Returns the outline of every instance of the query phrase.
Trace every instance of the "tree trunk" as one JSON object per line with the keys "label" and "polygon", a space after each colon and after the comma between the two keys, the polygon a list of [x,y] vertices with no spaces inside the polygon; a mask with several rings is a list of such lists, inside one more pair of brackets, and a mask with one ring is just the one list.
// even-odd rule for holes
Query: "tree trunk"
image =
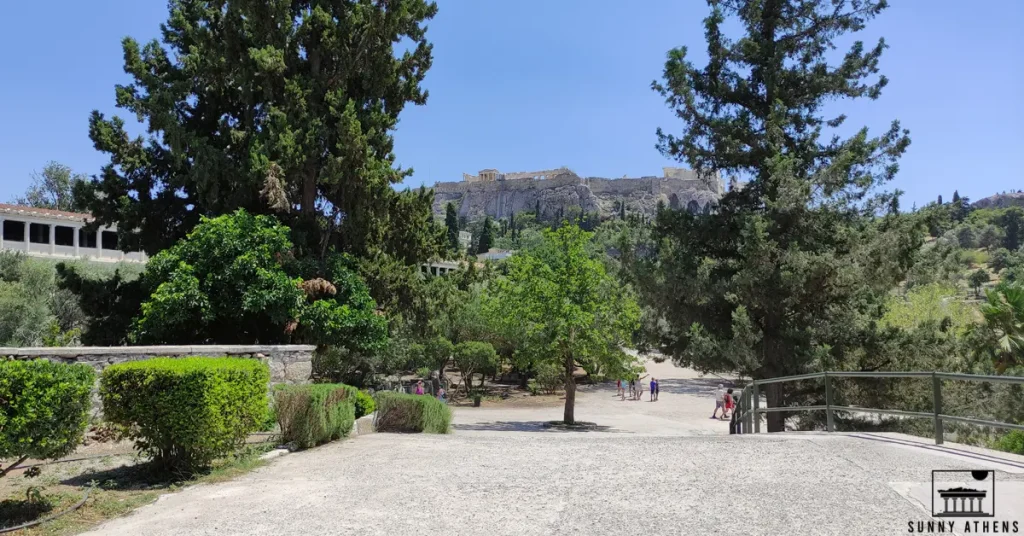
{"label": "tree trunk", "polygon": [[[777,383],[775,384],[769,384],[765,386],[767,403],[767,407],[781,407],[783,404],[782,385]],[[766,414],[768,432],[785,432],[785,414],[781,412],[770,412]]]}
{"label": "tree trunk", "polygon": [[568,357],[565,364],[566,374],[565,385],[566,397],[563,420],[567,424],[575,424],[574,413],[574,404],[575,400],[576,386],[573,374],[574,368],[574,363],[572,358]]}

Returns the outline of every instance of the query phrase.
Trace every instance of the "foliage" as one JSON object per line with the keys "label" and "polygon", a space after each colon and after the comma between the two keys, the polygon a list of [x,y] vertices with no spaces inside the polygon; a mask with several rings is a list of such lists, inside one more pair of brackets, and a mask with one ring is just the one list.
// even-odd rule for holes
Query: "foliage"
{"label": "foliage", "polygon": [[358,391],[354,388],[343,384],[313,384],[311,385],[277,385],[274,390],[274,404],[283,442],[296,444],[300,448],[309,448],[348,436],[352,429],[356,415],[355,405]]}
{"label": "foliage", "polygon": [[[878,194],[878,189],[897,174],[897,161],[911,141],[896,122],[874,139],[863,128],[847,139],[822,135],[843,125],[846,115],[824,116],[823,104],[837,99],[876,98],[889,80],[876,76],[885,41],[866,47],[857,40],[834,66],[831,51],[846,34],[859,31],[885,7],[885,2],[809,0],[797,2],[713,2],[705,24],[709,60],[706,69],[691,64],[685,48],[670,50],[662,82],[652,83],[684,124],[681,136],[658,131],[659,148],[665,156],[688,162],[698,173],[717,172],[749,179],[743,189],[727,192],[711,215],[692,215],[684,211],[660,210],[654,230],[657,257],[636,263],[643,293],[669,324],[661,346],[678,363],[706,371],[731,370],[760,379],[828,368],[870,366],[862,341],[871,336],[887,292],[903,277],[922,241],[916,218],[898,215],[898,194]],[[787,405],[785,386],[768,386],[768,405]],[[782,431],[782,414],[770,414],[768,431]],[[740,28],[740,38],[727,37],[725,28]]]}
{"label": "foliage", "polygon": [[560,367],[552,363],[540,363],[535,368],[535,378],[537,386],[546,394],[555,394],[558,388],[565,384],[564,370]]}
{"label": "foliage", "polygon": [[494,239],[494,233],[493,224],[490,216],[486,216],[484,220],[482,229],[479,236],[478,242],[477,253],[481,254],[486,253],[493,247]]}
{"label": "foliage", "polygon": [[400,433],[415,432],[444,434],[449,432],[451,417],[451,409],[444,403],[431,396],[403,394],[386,391],[376,393],[375,400],[376,404],[375,429],[379,432],[393,432]]}
{"label": "foliage", "polygon": [[1002,437],[995,446],[1000,450],[1017,454],[1024,455],[1024,431],[1018,430],[1013,430]]}
{"label": "foliage", "polygon": [[80,322],[82,328],[81,343],[92,346],[113,346],[125,344],[134,318],[138,313],[146,295],[139,276],[142,267],[125,264],[116,267],[112,274],[107,274],[95,269],[95,263],[57,263],[56,268],[56,281],[58,289],[64,293],[75,298],[82,315]]}
{"label": "foliage", "polygon": [[375,401],[371,395],[365,391],[360,390],[356,393],[355,406],[355,419],[371,414],[375,411],[376,407]]}
{"label": "foliage", "polygon": [[230,453],[242,445],[248,434],[259,429],[268,409],[267,390],[270,373],[266,365],[255,359],[193,357],[189,358],[158,358],[111,365],[103,371],[100,388],[105,420],[123,428],[125,435],[134,441],[138,450],[153,457],[159,466],[175,471],[190,472],[207,467],[216,458]]}
{"label": "foliage", "polygon": [[976,324],[976,313],[973,308],[959,300],[957,288],[951,285],[934,283],[929,285],[916,286],[904,296],[894,296],[890,298],[885,311],[879,322],[881,327],[893,327],[908,330],[930,323],[939,326],[945,326],[945,330],[959,336],[965,335],[970,328]]}
{"label": "foliage", "polygon": [[129,84],[117,86],[117,105],[146,125],[147,137],[131,138],[122,119],[92,112],[88,131],[96,149],[110,155],[110,161],[95,178],[76,189],[76,199],[84,203],[100,225],[117,224],[121,244],[144,247],[150,255],[170,247],[200,223],[200,216],[226,215],[241,208],[257,214],[276,213],[294,232],[299,256],[320,255],[332,248],[361,256],[376,248],[412,264],[437,252],[443,241],[432,222],[431,193],[398,192],[392,187],[413,172],[395,166],[393,131],[406,104],[425,105],[428,94],[420,85],[432,62],[432,46],[426,39],[426,22],[436,14],[436,4],[423,0],[302,4],[291,2],[231,2],[171,0],[161,39],[142,46],[130,36],[122,41],[124,69],[131,77]]}
{"label": "foliage", "polygon": [[466,341],[455,345],[453,351],[454,361],[460,372],[468,393],[472,388],[472,378],[475,373],[492,370],[497,366],[498,358],[493,346],[489,343],[476,341]]}
{"label": "foliage", "polygon": [[575,382],[573,374],[577,364],[589,370],[603,369],[616,370],[633,360],[620,347],[629,343],[632,332],[637,327],[640,310],[629,291],[607,274],[602,263],[586,252],[591,235],[572,225],[566,225],[555,231],[545,231],[543,244],[536,249],[523,251],[507,261],[508,276],[494,280],[488,296],[487,307],[491,316],[501,318],[508,329],[517,331],[523,342],[517,353],[519,359],[525,358],[535,366],[545,362],[562,368],[566,392],[564,419],[566,423],[574,423]]}
{"label": "foliage", "polygon": [[73,173],[70,167],[51,160],[44,167],[41,173],[32,173],[32,184],[27,190],[24,196],[15,198],[12,202],[13,204],[38,208],[71,212],[85,212],[85,207],[73,196],[73,190],[78,183],[84,183],[87,179],[86,175]]}
{"label": "foliage", "polygon": [[1001,368],[1010,365],[1024,365],[1024,283],[1000,284],[994,289],[986,290],[986,301],[980,309],[985,321],[987,343],[983,348],[989,351]]}
{"label": "foliage", "polygon": [[1024,245],[1024,210],[1020,207],[1010,207],[1005,210],[999,219],[998,222],[1005,232],[1002,246],[1013,252]]}
{"label": "foliage", "polygon": [[981,286],[990,281],[990,274],[984,269],[979,267],[979,269],[971,273],[967,280],[973,289],[974,288],[976,294],[980,293]]}
{"label": "foliage", "polygon": [[448,249],[451,253],[456,254],[460,252],[461,248],[459,241],[459,223],[457,213],[454,204],[450,202],[446,204],[446,212],[445,221]]}
{"label": "foliage", "polygon": [[42,359],[32,361],[0,360],[0,422],[0,459],[16,458],[20,459],[6,468],[0,468],[0,477],[27,457],[40,460],[60,458],[73,452],[81,442],[87,424],[94,378],[93,370],[88,365],[55,363]]}
{"label": "foliage", "polygon": [[151,259],[142,277],[144,287],[152,290],[149,298],[141,304],[141,312],[133,327],[130,340],[141,343],[178,344],[211,342],[243,344],[287,342],[294,339],[319,345],[336,345],[359,351],[375,351],[384,344],[387,323],[375,314],[375,305],[365,285],[340,256],[329,256],[322,267],[306,265],[297,261],[288,266],[309,276],[325,273],[331,280],[290,277],[285,270],[292,246],[288,229],[269,216],[257,216],[240,210],[233,214],[204,219],[186,238]]}

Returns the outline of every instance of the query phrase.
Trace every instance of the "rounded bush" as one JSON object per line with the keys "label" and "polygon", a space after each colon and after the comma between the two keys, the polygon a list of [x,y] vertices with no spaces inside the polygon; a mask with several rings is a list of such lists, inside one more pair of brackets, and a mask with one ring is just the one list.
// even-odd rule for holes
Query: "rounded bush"
{"label": "rounded bush", "polygon": [[364,391],[358,391],[356,395],[355,404],[355,418],[359,418],[363,416],[368,415],[374,412],[376,407],[373,397]]}
{"label": "rounded bush", "polygon": [[207,467],[215,459],[230,453],[242,445],[249,434],[261,428],[267,413],[267,389],[270,374],[267,365],[255,359],[190,357],[186,358],[160,358],[116,364],[105,369],[102,375],[100,391],[106,420],[121,427],[127,437],[134,440],[138,450],[153,457],[158,464],[168,470],[190,472]]}
{"label": "rounded bush", "polygon": [[0,459],[28,457],[36,459],[56,459],[72,453],[81,442],[87,425],[91,391],[96,377],[88,365],[56,363],[41,359],[31,361],[0,360]]}

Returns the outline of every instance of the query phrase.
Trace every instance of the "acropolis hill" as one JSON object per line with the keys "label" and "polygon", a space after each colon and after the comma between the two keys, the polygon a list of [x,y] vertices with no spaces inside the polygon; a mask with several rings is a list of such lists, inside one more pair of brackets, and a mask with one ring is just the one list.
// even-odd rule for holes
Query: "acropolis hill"
{"label": "acropolis hill", "polygon": [[659,199],[672,208],[684,208],[693,212],[706,210],[717,201],[724,191],[724,183],[718,174],[702,179],[693,171],[681,168],[665,167],[661,178],[653,176],[615,179],[592,177],[582,178],[566,167],[558,169],[526,172],[504,173],[494,169],[484,169],[476,175],[463,174],[463,182],[440,182],[434,185],[434,213],[443,216],[447,202],[453,202],[457,208],[459,216],[473,221],[488,215],[495,219],[508,218],[511,214],[535,210],[539,203],[541,215],[551,215],[562,209],[578,207],[585,212],[597,212],[606,217],[617,213],[617,202],[625,202],[628,213],[654,215]]}

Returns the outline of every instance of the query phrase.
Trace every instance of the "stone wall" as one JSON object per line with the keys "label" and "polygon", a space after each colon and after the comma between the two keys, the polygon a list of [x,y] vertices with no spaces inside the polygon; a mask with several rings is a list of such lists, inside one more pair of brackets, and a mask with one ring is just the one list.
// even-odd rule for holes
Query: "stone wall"
{"label": "stone wall", "polygon": [[[103,347],[0,348],[0,359],[34,359],[43,358],[57,362],[86,364],[95,369],[98,376],[108,365],[157,357],[185,357],[192,356],[215,357],[240,357],[258,359],[268,364],[271,374],[271,384],[288,383],[307,383],[311,380],[314,345],[261,345],[253,346],[197,345],[193,346],[137,346]],[[100,411],[98,396],[94,393],[94,415]]]}

